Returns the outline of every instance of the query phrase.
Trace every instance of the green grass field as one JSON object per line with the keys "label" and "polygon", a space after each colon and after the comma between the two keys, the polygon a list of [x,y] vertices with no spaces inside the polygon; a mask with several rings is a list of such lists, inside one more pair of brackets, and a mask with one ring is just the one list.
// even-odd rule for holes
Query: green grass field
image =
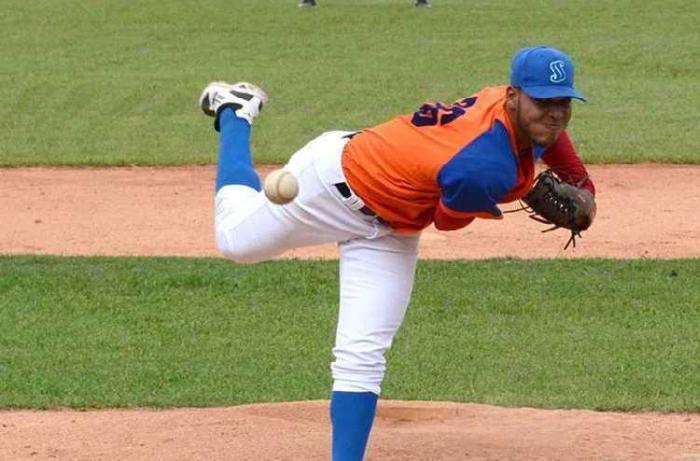
{"label": "green grass field", "polygon": [[258,161],[282,162],[314,135],[329,129],[366,127],[400,113],[411,112],[426,99],[454,100],[487,85],[507,83],[510,57],[521,47],[545,42],[567,50],[578,62],[578,86],[589,98],[589,103],[576,105],[571,131],[586,162],[655,162],[700,163],[700,139],[692,134],[700,117],[700,52],[697,46],[697,3],[677,0],[623,1],[546,1],[436,0],[432,10],[412,9],[410,0],[323,0],[319,9],[298,10],[295,0],[220,0],[171,2],[165,8],[162,1],[123,2],[115,0],[4,0],[3,5],[0,74],[0,166],[31,165],[143,165],[213,163],[217,144],[210,123],[195,108],[200,89],[211,79],[248,80],[261,83],[271,94],[271,103],[255,128],[254,145]]}
{"label": "green grass field", "polygon": [[[337,263],[286,261],[244,267],[217,259],[1,257],[0,270],[0,407],[210,406],[269,401],[328,398],[330,385],[329,365],[337,312]],[[384,395],[388,398],[484,402],[503,405],[639,410],[700,411],[700,344],[696,338],[700,319],[700,260],[642,261],[542,261],[496,260],[476,262],[420,262],[413,302],[390,355]]]}
{"label": "green grass field", "polygon": [[[209,164],[215,161],[217,142],[210,123],[195,106],[200,91],[210,79],[247,80],[262,84],[272,99],[255,128],[253,142],[258,162],[281,163],[313,136],[328,129],[359,129],[414,110],[426,99],[453,100],[491,84],[507,84],[510,58],[522,46],[545,43],[566,49],[578,63],[577,85],[590,100],[575,107],[571,131],[586,163],[666,162],[700,164],[700,140],[694,134],[700,114],[700,52],[696,44],[697,4],[691,1],[563,1],[435,0],[432,10],[412,9],[410,0],[322,0],[315,10],[298,10],[295,0],[217,0],[172,2],[99,0],[4,0],[0,24],[0,166]],[[203,406],[328,398],[331,382],[329,368],[337,311],[337,266],[333,262],[281,261],[242,267],[217,259],[157,258],[67,258],[0,255],[0,408]],[[700,412],[700,259],[660,261],[564,260],[421,261],[410,311],[389,355],[384,397],[398,399],[447,400],[544,407]]]}

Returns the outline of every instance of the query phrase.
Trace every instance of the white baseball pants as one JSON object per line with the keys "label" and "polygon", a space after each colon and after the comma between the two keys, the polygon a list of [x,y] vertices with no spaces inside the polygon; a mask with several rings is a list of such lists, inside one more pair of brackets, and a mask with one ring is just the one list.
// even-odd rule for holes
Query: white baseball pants
{"label": "white baseball pants", "polygon": [[331,366],[334,381],[333,391],[379,393],[385,370],[385,353],[391,346],[393,339],[403,320],[410,297],[414,280],[419,234],[403,235],[394,233],[391,228],[359,211],[363,204],[355,194],[345,199],[333,185],[346,181],[341,166],[341,157],[349,132],[334,131],[323,133],[294,154],[285,167],[295,175],[299,182],[299,194],[293,202],[283,206],[271,204],[264,194],[246,186],[232,185],[221,187],[215,198],[215,230],[218,247],[224,256],[239,263],[254,263],[270,259],[292,248],[338,241],[340,253],[340,307],[335,346],[333,352],[335,359]]}

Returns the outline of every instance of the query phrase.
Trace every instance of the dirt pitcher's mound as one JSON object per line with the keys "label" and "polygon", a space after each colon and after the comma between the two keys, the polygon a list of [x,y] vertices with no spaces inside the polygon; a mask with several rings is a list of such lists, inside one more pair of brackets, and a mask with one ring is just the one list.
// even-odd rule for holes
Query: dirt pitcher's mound
{"label": "dirt pitcher's mound", "polygon": [[[213,234],[213,195],[215,167],[182,167],[178,168],[51,169],[43,168],[0,169],[0,208],[6,218],[0,221],[0,254],[131,255],[217,256]],[[562,250],[569,234],[563,230],[541,233],[547,227],[528,218],[524,212],[507,214],[503,221],[480,220],[456,232],[437,232],[432,228],[425,231],[421,239],[420,257],[441,259],[503,257],[570,257],[663,258],[700,257],[700,166],[644,165],[619,166],[591,166],[590,171],[597,187],[598,215],[596,221],[574,249]],[[336,258],[338,253],[334,244],[293,250],[286,257]],[[517,204],[509,204],[504,209],[515,209]]]}
{"label": "dirt pitcher's mound", "polygon": [[[208,409],[74,411],[32,412],[28,411],[0,413],[0,459],[122,460],[226,460],[247,461],[276,460],[328,460],[330,450],[330,434],[327,402],[315,401]],[[380,401],[376,424],[371,438],[367,459],[376,461],[551,460],[700,460],[700,415],[675,414],[671,415],[608,413],[575,410],[569,411],[500,408],[484,405],[429,402]]]}

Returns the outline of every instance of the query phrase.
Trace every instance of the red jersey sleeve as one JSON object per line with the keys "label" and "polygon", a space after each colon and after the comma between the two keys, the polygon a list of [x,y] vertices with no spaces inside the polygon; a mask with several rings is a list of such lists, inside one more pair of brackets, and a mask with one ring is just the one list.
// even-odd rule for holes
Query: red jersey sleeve
{"label": "red jersey sleeve", "polygon": [[474,221],[475,217],[462,217],[454,216],[454,212],[450,212],[441,202],[436,209],[433,218],[436,229],[444,231],[448,231],[460,229],[468,225]]}
{"label": "red jersey sleeve", "polygon": [[542,156],[542,160],[564,181],[569,183],[576,184],[582,181],[581,186],[595,195],[595,188],[593,183],[589,176],[587,171],[576,151],[574,146],[567,132],[565,130],[552,145],[547,148]]}

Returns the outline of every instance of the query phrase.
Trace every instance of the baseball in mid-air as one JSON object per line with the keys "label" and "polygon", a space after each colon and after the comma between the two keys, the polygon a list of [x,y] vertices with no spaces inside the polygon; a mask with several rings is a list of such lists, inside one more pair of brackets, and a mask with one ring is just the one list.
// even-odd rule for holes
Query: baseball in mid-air
{"label": "baseball in mid-air", "polygon": [[267,198],[272,202],[276,204],[281,205],[289,203],[297,196],[299,189],[298,180],[292,173],[284,169],[278,169],[268,174],[264,181],[264,192]]}

